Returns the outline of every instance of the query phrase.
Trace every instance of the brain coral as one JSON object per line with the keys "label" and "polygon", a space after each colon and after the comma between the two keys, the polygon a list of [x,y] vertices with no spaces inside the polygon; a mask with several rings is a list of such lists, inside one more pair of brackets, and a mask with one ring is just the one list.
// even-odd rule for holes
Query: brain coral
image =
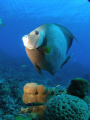
{"label": "brain coral", "polygon": [[71,95],[66,94],[64,95],[59,95],[54,97],[50,99],[48,106],[46,108],[42,117],[43,120],[88,120],[89,115],[88,114],[88,107],[86,103],[87,102],[85,102],[81,99],[75,96],[71,96]]}

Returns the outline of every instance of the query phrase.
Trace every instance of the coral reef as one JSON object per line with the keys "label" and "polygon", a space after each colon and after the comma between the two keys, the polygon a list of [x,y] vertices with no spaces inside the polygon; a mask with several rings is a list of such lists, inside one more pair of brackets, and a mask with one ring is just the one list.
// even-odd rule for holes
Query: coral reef
{"label": "coral reef", "polygon": [[[35,120],[40,119],[43,113],[43,112],[47,106],[43,106],[23,109],[22,108],[26,107],[23,102],[21,97],[23,93],[22,87],[27,83],[30,82],[35,82],[39,83],[35,88],[34,90],[34,86],[31,91],[29,88],[28,88],[24,94],[26,94],[27,97],[23,99],[26,101],[26,104],[30,99],[28,99],[28,96],[32,95],[34,96],[38,96],[38,93],[36,88],[40,85],[40,93],[43,88],[43,92],[39,94],[39,98],[41,94],[42,97],[43,95],[42,99],[40,99],[37,97],[35,97],[36,101],[35,99],[34,101],[45,102],[45,99],[46,99],[46,102],[51,98],[59,95],[66,94],[66,90],[59,88],[61,89],[58,89],[59,87],[53,90],[51,90],[50,86],[54,87],[59,84],[62,85],[64,85],[66,88],[66,84],[68,87],[70,82],[69,80],[77,76],[79,77],[83,77],[89,81],[90,75],[90,71],[79,64],[75,63],[76,64],[71,64],[71,63],[67,65],[66,66],[62,71],[58,71],[57,75],[54,78],[50,76],[46,73],[47,79],[48,79],[46,84],[44,81],[41,77],[34,73],[35,70],[33,68],[31,69],[29,68],[33,65],[30,65],[30,63],[25,57],[23,58],[12,58],[7,54],[6,54],[2,51],[0,51],[0,90],[0,120],[7,120],[14,119],[20,111],[21,113],[22,114],[27,116],[24,118],[37,119]],[[90,99],[87,95],[88,90],[85,89],[85,87],[84,85],[82,91],[84,90],[85,92],[85,97],[79,97],[81,98],[87,103],[89,107],[89,112],[90,110]],[[26,64],[26,67],[20,67],[24,64]],[[68,68],[69,70],[66,75],[65,73]],[[46,87],[40,84],[48,85],[48,87]],[[48,96],[45,98],[44,96],[45,93]],[[30,90],[31,93],[27,92],[27,90]],[[82,94],[82,92],[80,91],[78,90],[80,94]],[[47,91],[51,92],[50,93],[49,95]],[[33,99],[31,99],[32,103],[33,101]],[[31,116],[28,116],[28,112],[29,114]],[[79,69],[79,72],[75,72],[78,71]],[[75,91],[76,93],[77,91],[77,90]],[[86,74],[85,76],[83,75]],[[89,94],[90,96],[90,91]],[[83,68],[83,72],[82,70]],[[36,89],[36,93],[35,91]],[[55,91],[55,95],[54,93]],[[68,94],[70,94],[69,92]],[[18,118],[20,118],[19,116]]]}
{"label": "coral reef", "polygon": [[14,85],[11,80],[7,80],[7,82],[3,77],[0,81],[0,109],[4,112],[3,115],[7,114],[16,115],[19,110],[20,110],[20,106],[23,105],[23,102],[21,98],[22,94],[21,90],[18,86],[17,82],[14,82]]}
{"label": "coral reef", "polygon": [[83,98],[88,94],[89,88],[89,84],[87,80],[82,78],[76,78],[72,80],[71,81],[71,82],[68,88],[67,89],[67,93],[72,95],[77,96],[81,98]]}
{"label": "coral reef", "polygon": [[86,102],[85,102],[81,99],[75,96],[70,95],[66,94],[67,95],[59,95],[54,97],[50,99],[49,104],[46,108],[43,115],[42,120],[88,120],[89,116],[88,110],[88,106],[87,106]]}

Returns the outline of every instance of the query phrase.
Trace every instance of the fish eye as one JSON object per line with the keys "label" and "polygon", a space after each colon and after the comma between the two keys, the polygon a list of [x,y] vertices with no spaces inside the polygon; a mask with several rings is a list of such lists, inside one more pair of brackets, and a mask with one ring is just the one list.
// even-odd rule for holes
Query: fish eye
{"label": "fish eye", "polygon": [[38,35],[40,33],[37,31],[35,31],[35,35]]}

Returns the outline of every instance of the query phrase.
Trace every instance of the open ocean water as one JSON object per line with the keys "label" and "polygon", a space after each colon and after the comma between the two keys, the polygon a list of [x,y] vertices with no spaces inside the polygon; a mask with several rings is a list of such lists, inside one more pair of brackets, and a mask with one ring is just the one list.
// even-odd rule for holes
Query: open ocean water
{"label": "open ocean water", "polygon": [[[45,85],[49,87],[56,87],[58,84],[61,89],[62,87],[65,89],[69,86],[70,82],[73,78],[83,78],[87,80],[90,86],[90,2],[87,0],[33,0],[0,0],[0,18],[3,24],[5,24],[0,31],[0,114],[1,118],[0,120],[6,120],[6,118],[1,117],[8,114],[10,114],[16,116],[17,113],[23,105],[22,98],[23,91],[23,87],[26,83],[33,82],[34,82]],[[70,60],[60,69],[56,72],[55,76],[53,76],[47,72],[43,71],[44,76],[45,74],[46,82],[44,79],[41,75],[38,74],[33,65],[27,56],[24,45],[23,44],[22,37],[27,34],[31,32],[31,31],[45,23],[56,23],[62,25],[71,31],[71,32],[79,42],[79,44],[74,38],[72,45],[67,54],[71,56]],[[16,106],[17,112],[15,113],[14,114],[15,109],[14,105],[18,104],[18,106]],[[90,87],[88,92],[89,98],[90,96]],[[21,92],[17,96],[18,91]],[[0,23],[0,27],[1,29],[1,25]]]}

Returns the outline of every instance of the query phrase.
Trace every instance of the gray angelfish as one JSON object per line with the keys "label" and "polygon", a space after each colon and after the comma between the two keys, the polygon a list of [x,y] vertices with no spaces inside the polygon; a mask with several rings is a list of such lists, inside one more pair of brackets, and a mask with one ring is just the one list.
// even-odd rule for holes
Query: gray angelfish
{"label": "gray angelfish", "polygon": [[50,24],[45,24],[37,28],[31,32],[27,35],[26,35],[22,38],[26,51],[27,54],[33,64],[35,68],[39,74],[43,75],[41,69],[45,70],[52,74],[53,76],[57,71],[57,70],[63,66],[63,65],[67,63],[70,58],[70,56],[66,56],[67,53],[72,44],[74,37],[70,31],[66,28],[65,27],[58,24],[54,24],[52,23]]}

